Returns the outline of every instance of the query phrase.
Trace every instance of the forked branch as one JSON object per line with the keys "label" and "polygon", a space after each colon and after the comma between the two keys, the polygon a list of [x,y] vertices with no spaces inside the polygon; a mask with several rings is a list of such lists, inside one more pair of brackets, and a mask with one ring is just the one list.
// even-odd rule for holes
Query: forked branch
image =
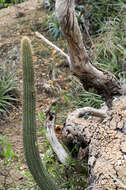
{"label": "forked branch", "polygon": [[91,62],[83,43],[82,35],[80,30],[79,27],[75,13],[74,6],[74,0],[56,0],[56,14],[58,19],[61,26],[62,31],[67,42],[68,50],[70,58],[72,65],[72,70],[74,74],[74,75],[78,77],[82,83],[85,89],[87,90],[90,88],[94,88],[97,90],[98,94],[103,94],[106,99],[107,102],[108,100],[111,104],[112,97],[115,95],[120,95],[123,93],[122,92],[119,80],[111,73],[99,68],[95,67]]}

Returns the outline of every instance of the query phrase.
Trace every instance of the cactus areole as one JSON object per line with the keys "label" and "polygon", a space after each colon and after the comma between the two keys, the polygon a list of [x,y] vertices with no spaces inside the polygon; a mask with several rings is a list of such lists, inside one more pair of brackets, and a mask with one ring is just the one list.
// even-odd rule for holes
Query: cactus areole
{"label": "cactus areole", "polygon": [[48,175],[41,161],[37,144],[36,131],[36,125],[35,106],[35,97],[34,78],[34,71],[32,61],[32,54],[31,45],[29,40],[26,36],[22,39],[21,46],[22,61],[23,69],[23,93],[24,91],[23,98],[23,140],[25,156],[28,167],[34,179],[41,190],[57,190],[59,189],[54,182]]}

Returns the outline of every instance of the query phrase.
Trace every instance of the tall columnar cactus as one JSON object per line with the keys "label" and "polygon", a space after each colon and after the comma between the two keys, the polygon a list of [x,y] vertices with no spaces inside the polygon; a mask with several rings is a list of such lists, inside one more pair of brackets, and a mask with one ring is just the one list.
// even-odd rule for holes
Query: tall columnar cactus
{"label": "tall columnar cactus", "polygon": [[58,189],[56,185],[51,179],[48,175],[41,161],[37,144],[36,131],[36,125],[35,106],[35,97],[34,78],[34,71],[32,61],[32,54],[31,45],[29,40],[26,36],[22,39],[21,46],[22,59],[23,71],[23,92],[24,90],[23,99],[23,136],[24,150],[27,164],[32,175],[39,187],[43,190],[54,190]]}

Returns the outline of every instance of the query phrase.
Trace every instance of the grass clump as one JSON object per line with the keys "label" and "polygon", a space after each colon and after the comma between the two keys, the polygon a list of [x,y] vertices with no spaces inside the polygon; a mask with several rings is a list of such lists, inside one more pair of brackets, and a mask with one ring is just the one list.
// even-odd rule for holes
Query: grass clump
{"label": "grass clump", "polygon": [[85,19],[88,20],[89,24],[89,28],[90,34],[94,34],[99,33],[100,30],[102,25],[105,24],[108,19],[109,18],[113,18],[113,19],[123,12],[126,9],[125,0],[112,0],[114,1],[108,0],[88,0],[84,1],[82,0],[82,5],[84,5],[83,12]]}
{"label": "grass clump", "polygon": [[0,68],[0,113],[7,112],[9,112],[9,108],[13,106],[13,104],[16,100],[16,91],[17,85],[14,75],[14,71],[10,72],[7,71],[6,68]]}
{"label": "grass clump", "polygon": [[110,71],[115,74],[119,79],[122,74],[122,72],[126,71],[125,61],[126,59],[126,52],[125,48],[126,40],[126,31],[124,30],[125,26],[125,23],[126,15],[124,15],[122,16],[114,19],[110,19],[102,26],[101,31],[98,36],[94,38],[95,45],[95,49],[93,49],[93,53],[92,51],[94,61],[93,62],[100,67],[105,69],[106,70]]}
{"label": "grass clump", "polygon": [[70,90],[66,92],[62,95],[65,97],[71,102],[73,107],[75,108],[79,108],[87,106],[88,107],[100,108],[102,106],[100,105],[104,103],[104,102],[101,96],[96,93],[94,89],[89,89],[89,91],[86,91],[83,87],[83,86],[77,78],[73,76],[71,82],[72,80],[71,85]]}

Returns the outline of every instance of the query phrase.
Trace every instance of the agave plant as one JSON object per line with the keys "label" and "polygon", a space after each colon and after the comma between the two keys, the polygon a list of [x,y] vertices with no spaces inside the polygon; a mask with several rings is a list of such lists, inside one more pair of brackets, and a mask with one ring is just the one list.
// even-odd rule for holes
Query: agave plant
{"label": "agave plant", "polygon": [[56,15],[55,11],[52,16],[49,17],[50,23],[49,21],[48,31],[51,35],[54,40],[56,40],[56,39],[61,37],[62,35],[60,25],[56,16]]}
{"label": "agave plant", "polygon": [[15,94],[14,95],[15,90],[17,87],[16,82],[14,78],[14,71],[10,72],[6,71],[5,68],[4,69],[0,69],[0,112],[5,112],[3,111],[9,112],[9,109],[8,109],[11,105],[12,107],[12,101],[16,101]]}

